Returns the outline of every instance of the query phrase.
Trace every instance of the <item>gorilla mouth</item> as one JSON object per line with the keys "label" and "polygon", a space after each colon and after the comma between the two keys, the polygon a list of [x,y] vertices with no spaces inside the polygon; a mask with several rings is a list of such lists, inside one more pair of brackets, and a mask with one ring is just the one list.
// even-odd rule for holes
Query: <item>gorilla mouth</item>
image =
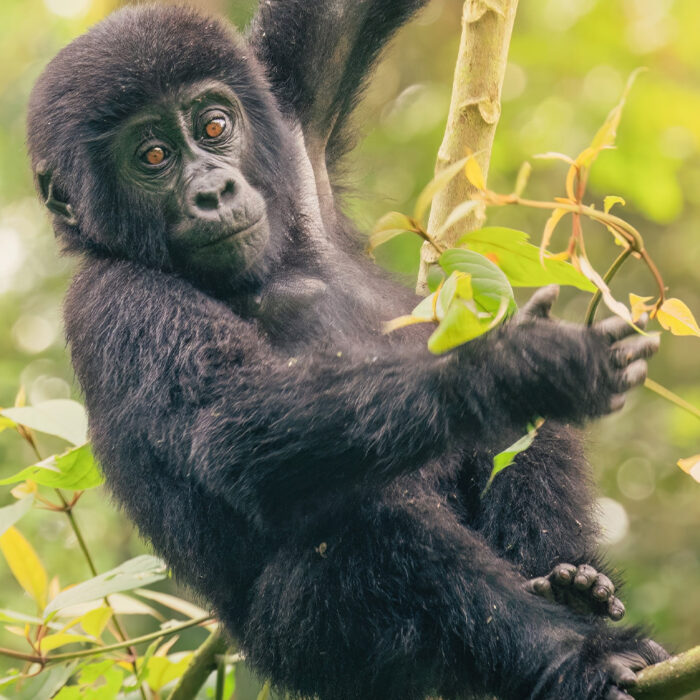
{"label": "gorilla mouth", "polygon": [[258,218],[255,222],[243,228],[231,230],[230,229],[198,246],[196,246],[196,249],[202,249],[214,246],[234,237],[243,236],[253,231],[264,219],[264,215]]}

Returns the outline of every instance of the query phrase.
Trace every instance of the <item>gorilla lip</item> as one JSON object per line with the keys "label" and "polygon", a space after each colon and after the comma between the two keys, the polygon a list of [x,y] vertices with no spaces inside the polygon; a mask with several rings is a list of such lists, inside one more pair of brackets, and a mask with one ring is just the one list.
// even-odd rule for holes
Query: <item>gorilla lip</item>
{"label": "gorilla lip", "polygon": [[247,227],[228,232],[212,240],[208,241],[194,248],[198,250],[205,248],[210,247],[234,237],[251,232],[263,220],[264,216],[262,216]]}

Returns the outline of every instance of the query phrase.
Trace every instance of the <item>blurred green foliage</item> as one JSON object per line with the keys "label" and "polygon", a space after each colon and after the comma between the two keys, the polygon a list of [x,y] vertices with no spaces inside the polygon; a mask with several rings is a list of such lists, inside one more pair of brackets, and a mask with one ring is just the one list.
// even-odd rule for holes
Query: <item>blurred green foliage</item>
{"label": "blurred green foliage", "polygon": [[[504,92],[503,110],[488,182],[496,191],[511,191],[521,162],[536,153],[558,151],[574,155],[587,144],[619,96],[627,76],[640,64],[649,68],[633,89],[619,130],[617,150],[603,153],[593,171],[589,196],[617,194],[627,199],[626,215],[642,233],[673,295],[681,298],[700,313],[700,57],[697,38],[700,4],[695,0],[523,0],[516,25]],[[0,237],[0,406],[10,406],[21,383],[31,403],[77,395],[62,336],[60,306],[72,263],[59,257],[45,216],[35,198],[24,146],[25,109],[31,85],[47,61],[67,42],[121,3],[111,0],[3,0],[0,11]],[[623,412],[591,427],[590,454],[604,499],[602,505],[610,537],[609,556],[626,574],[628,619],[654,624],[662,641],[679,650],[700,641],[700,486],[675,466],[676,459],[700,453],[700,422],[639,389]],[[366,138],[347,163],[348,211],[365,231],[387,210],[410,211],[420,190],[431,177],[447,111],[459,32],[461,0],[434,0],[425,13],[396,39],[370,86],[356,120]],[[106,494],[100,488],[82,498],[77,514],[101,572],[147,550],[127,520],[112,507]],[[65,586],[90,575],[63,517],[35,510],[22,520],[21,530],[34,544],[48,570]],[[695,403],[700,402],[699,340],[667,337],[660,355],[651,362],[651,376]],[[378,260],[411,283],[417,267],[419,240],[403,235],[377,251]],[[564,164],[533,161],[534,169],[526,194],[547,199],[563,193]],[[506,208],[491,211],[489,223],[528,231],[538,242],[547,214]],[[34,460],[18,436],[6,431],[0,435],[0,478],[8,476]],[[653,293],[652,283],[642,268],[630,264],[614,281],[618,296]],[[4,563],[0,562],[0,606],[33,613],[31,602],[22,595]],[[249,0],[191,0],[194,5],[222,11],[244,26],[255,4]],[[588,237],[589,253],[599,269],[605,269],[615,253],[602,231]],[[580,321],[587,300],[570,292],[558,303],[558,314]],[[142,619],[130,616],[126,622],[131,635],[149,631]],[[1,489],[0,506],[13,502],[8,490]],[[48,455],[57,447],[46,440],[38,447]],[[2,646],[15,642],[0,635]],[[202,637],[194,631],[191,644]]]}

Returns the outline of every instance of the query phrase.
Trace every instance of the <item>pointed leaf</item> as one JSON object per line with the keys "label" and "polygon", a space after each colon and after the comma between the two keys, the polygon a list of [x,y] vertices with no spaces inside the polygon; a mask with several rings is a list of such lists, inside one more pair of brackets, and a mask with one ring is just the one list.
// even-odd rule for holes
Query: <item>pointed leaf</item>
{"label": "pointed leaf", "polygon": [[432,322],[433,319],[422,318],[411,315],[404,315],[386,322],[382,324],[382,331],[384,334],[388,334],[400,329],[413,325],[423,323]]}
{"label": "pointed leaf", "polygon": [[13,504],[0,509],[0,536],[17,522],[31,509],[33,502],[33,497],[26,497]]}
{"label": "pointed leaf", "polygon": [[46,572],[33,547],[15,527],[10,527],[0,538],[0,550],[4,556],[12,573],[19,584],[33,599],[37,604],[39,608],[43,608],[46,603],[48,588],[48,578]]}
{"label": "pointed leaf", "polygon": [[475,200],[467,200],[456,206],[450,213],[444,223],[440,226],[435,235],[435,239],[440,240],[445,232],[449,230],[453,226],[460,221],[470,215],[479,208],[483,207],[483,203]]}
{"label": "pointed leaf", "polygon": [[681,469],[692,477],[696,481],[700,483],[700,455],[695,455],[695,456],[678,460],[677,464]]}
{"label": "pointed leaf", "polygon": [[596,288],[586,277],[569,263],[562,260],[558,260],[548,255],[540,262],[539,249],[528,242],[530,236],[522,231],[501,227],[487,227],[466,234],[457,243],[483,255],[496,264],[505,274],[512,286],[521,287],[540,287],[550,284],[569,285],[585,291],[593,292]]}
{"label": "pointed leaf", "polygon": [[434,197],[460,172],[467,162],[468,156],[440,170],[418,196],[414,212],[414,219],[421,222]]}
{"label": "pointed leaf", "polygon": [[89,445],[85,444],[59,455],[54,455],[7,478],[0,480],[0,485],[10,484],[29,479],[39,484],[56,488],[63,488],[75,490],[84,490],[96,487],[103,483],[103,477],[98,468]]}
{"label": "pointed leaf", "polygon": [[626,202],[622,197],[618,196],[611,195],[604,198],[604,209],[605,213],[609,213],[612,207],[616,204],[620,204],[621,206],[625,206]]}
{"label": "pointed leaf", "polygon": [[451,249],[442,254],[439,263],[448,275],[456,271],[462,272],[471,276],[471,287],[473,291],[473,300],[479,310],[485,312],[493,317],[500,312],[503,298],[507,300],[507,312],[513,311],[516,307],[513,295],[513,291],[503,271],[483,255],[470,250],[460,249]]}
{"label": "pointed leaf", "polygon": [[700,337],[700,329],[696,320],[692,313],[686,304],[679,299],[675,298],[671,298],[665,300],[657,314],[657,319],[664,329],[669,330],[673,335],[682,336],[691,335]]}
{"label": "pointed leaf", "polygon": [[546,223],[540,247],[540,261],[544,261],[546,252],[555,229],[557,225],[564,216],[569,213],[567,210],[558,208],[554,210]]}
{"label": "pointed leaf", "polygon": [[399,212],[389,212],[379,219],[369,237],[368,247],[370,252],[397,236],[407,232],[416,233],[416,228],[415,223],[407,216]]}
{"label": "pointed leaf", "polygon": [[69,644],[89,642],[93,643],[93,640],[84,635],[60,632],[55,634],[51,634],[43,637],[40,643],[40,650],[44,653],[48,652],[65,645]]}
{"label": "pointed leaf", "polygon": [[514,190],[514,194],[518,197],[520,197],[524,191],[528,183],[532,171],[532,167],[530,163],[526,161],[521,166],[518,173]]}
{"label": "pointed leaf", "polygon": [[579,257],[577,260],[582,273],[601,291],[603,301],[612,312],[627,321],[630,325],[634,325],[631,314],[624,304],[614,299],[608,286],[600,275],[593,268],[588,260],[584,257]]}
{"label": "pointed leaf", "polygon": [[489,327],[491,319],[483,320],[461,300],[457,299],[452,303],[443,319],[428,341],[428,349],[435,354],[442,354],[483,334]]}
{"label": "pointed leaf", "polygon": [[575,166],[575,162],[573,158],[565,154],[557,152],[548,152],[532,156],[537,159],[550,160],[560,160],[566,163],[571,166]]}
{"label": "pointed leaf", "polygon": [[103,605],[86,613],[79,618],[79,622],[83,630],[94,637],[99,638],[112,616],[113,612],[111,608]]}
{"label": "pointed leaf", "polygon": [[480,165],[476,159],[475,154],[471,154],[468,159],[465,165],[465,174],[470,183],[478,190],[482,191],[486,190],[486,182]]}
{"label": "pointed leaf", "polygon": [[514,443],[503,451],[494,456],[492,470],[489,479],[483,493],[487,491],[497,474],[513,464],[517,456],[528,449],[533,443],[539,429],[544,421],[540,418],[535,424],[528,426],[528,433]]}
{"label": "pointed leaf", "polygon": [[80,603],[103,598],[109,594],[140,588],[167,577],[167,567],[163,561],[150,555],[142,555],[126,562],[112,570],[74,586],[64,591],[51,601],[44,611],[45,616],[62,608]]}
{"label": "pointed leaf", "polygon": [[148,589],[139,589],[134,592],[140,596],[156,602],[173,610],[193,619],[202,617],[206,615],[207,611],[200,607],[178,597],[168,594]]}
{"label": "pointed leaf", "polygon": [[1,409],[0,414],[19,424],[37,431],[57,436],[74,445],[81,445],[88,441],[87,430],[87,418],[84,407],[78,402],[65,399],[54,399],[32,406]]}
{"label": "pointed leaf", "polygon": [[636,323],[643,314],[650,311],[654,308],[654,304],[647,304],[653,297],[649,296],[645,297],[641,297],[632,293],[629,293],[629,300],[632,316],[632,320]]}

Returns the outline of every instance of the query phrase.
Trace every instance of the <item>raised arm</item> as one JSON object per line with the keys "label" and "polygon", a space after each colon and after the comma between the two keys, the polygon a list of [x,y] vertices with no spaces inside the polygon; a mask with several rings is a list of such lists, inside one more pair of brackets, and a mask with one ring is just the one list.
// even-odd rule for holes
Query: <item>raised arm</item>
{"label": "raised arm", "polygon": [[326,144],[331,136],[339,134],[360,90],[380,51],[396,30],[430,0],[262,0],[251,29],[250,41],[268,72],[273,88],[283,108],[290,110],[300,119],[307,139]]}

